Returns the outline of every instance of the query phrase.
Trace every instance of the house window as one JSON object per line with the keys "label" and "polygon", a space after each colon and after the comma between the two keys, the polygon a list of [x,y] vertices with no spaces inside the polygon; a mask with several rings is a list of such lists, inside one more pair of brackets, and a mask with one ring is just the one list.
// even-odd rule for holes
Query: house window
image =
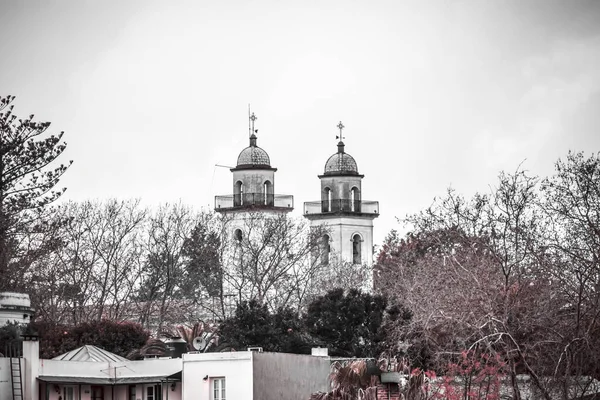
{"label": "house window", "polygon": [[226,387],[225,378],[213,378],[212,381],[212,388],[213,388],[211,400],[226,400]]}
{"label": "house window", "polygon": [[136,385],[130,385],[129,388],[129,400],[136,400]]}
{"label": "house window", "polygon": [[64,400],[74,400],[74,387],[70,386],[66,386],[63,388],[63,392],[64,396],[63,395]]}
{"label": "house window", "polygon": [[146,389],[146,400],[161,400],[162,396],[161,385],[153,385],[151,386],[147,386]]}
{"label": "house window", "polygon": [[155,400],[155,393],[154,386],[148,386],[147,389],[147,395],[146,399],[149,400]]}
{"label": "house window", "polygon": [[101,386],[91,386],[91,400],[104,400],[104,396],[103,389],[105,389]]}

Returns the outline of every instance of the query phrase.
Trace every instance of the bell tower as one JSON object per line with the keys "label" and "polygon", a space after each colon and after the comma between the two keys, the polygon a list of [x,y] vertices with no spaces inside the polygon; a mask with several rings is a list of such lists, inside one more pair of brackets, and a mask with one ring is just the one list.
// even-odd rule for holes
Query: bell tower
{"label": "bell tower", "polygon": [[232,213],[236,214],[255,211],[274,213],[286,213],[293,210],[293,196],[275,194],[275,176],[276,168],[271,167],[269,155],[262,148],[258,147],[256,133],[259,131],[254,129],[254,123],[257,118],[253,112],[249,117],[250,124],[249,129],[249,146],[243,149],[238,156],[236,167],[229,170],[233,173],[233,194],[215,196],[215,211],[222,213]]}
{"label": "bell tower", "polygon": [[254,125],[257,118],[254,113],[250,114],[249,109],[249,146],[245,148],[239,153],[236,166],[230,169],[232,173],[233,185],[231,194],[215,196],[215,211],[228,216],[227,229],[229,237],[236,241],[241,241],[248,233],[248,226],[254,218],[265,216],[274,216],[291,212],[294,206],[292,195],[275,194],[275,173],[278,169],[272,167],[268,153],[257,145],[257,130]]}
{"label": "bell tower", "polygon": [[362,189],[361,185],[364,175],[359,174],[356,161],[350,154],[346,153],[342,133],[344,126],[341,121],[337,126],[340,132],[338,137],[337,152],[330,157],[325,164],[324,173],[318,176],[321,182],[321,200],[304,203],[304,217],[310,220],[311,226],[326,226],[329,232],[323,238],[323,244],[322,259],[324,263],[328,262],[330,255],[336,254],[341,260],[358,264],[364,264],[373,265],[373,220],[379,216],[379,203],[375,201],[366,201],[362,199]]}

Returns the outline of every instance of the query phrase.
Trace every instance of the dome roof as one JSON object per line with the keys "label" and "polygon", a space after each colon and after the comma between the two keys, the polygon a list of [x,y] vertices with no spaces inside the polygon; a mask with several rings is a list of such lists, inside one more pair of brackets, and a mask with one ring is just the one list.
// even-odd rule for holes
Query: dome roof
{"label": "dome roof", "polygon": [[237,167],[270,167],[270,159],[266,151],[256,145],[257,136],[253,134],[250,138],[250,146],[246,148],[241,151],[238,157],[237,163]]}
{"label": "dome roof", "polygon": [[354,158],[350,155],[344,151],[344,143],[340,141],[338,144],[338,152],[332,155],[327,161],[325,165],[324,174],[327,175],[336,175],[340,174],[349,175],[358,175],[358,171],[357,164]]}

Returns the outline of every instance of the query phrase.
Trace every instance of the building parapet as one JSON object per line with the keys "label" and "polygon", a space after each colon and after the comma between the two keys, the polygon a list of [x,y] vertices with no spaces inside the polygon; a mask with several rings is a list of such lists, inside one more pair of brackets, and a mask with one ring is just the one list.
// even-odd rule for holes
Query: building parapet
{"label": "building parapet", "polygon": [[370,214],[379,215],[379,201],[366,201],[347,199],[332,199],[330,200],[316,201],[304,203],[304,215],[321,214],[349,213],[364,214]]}
{"label": "building parapet", "polygon": [[215,196],[215,211],[225,211],[249,208],[274,209],[283,209],[291,211],[294,207],[294,200],[292,195],[271,194],[259,193],[242,193],[244,194],[221,195]]}

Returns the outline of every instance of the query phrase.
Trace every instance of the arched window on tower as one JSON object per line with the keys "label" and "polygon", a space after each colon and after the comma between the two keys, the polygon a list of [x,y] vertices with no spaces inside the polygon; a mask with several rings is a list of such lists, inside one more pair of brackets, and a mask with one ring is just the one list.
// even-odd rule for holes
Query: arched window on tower
{"label": "arched window on tower", "polygon": [[351,211],[354,212],[360,212],[361,210],[361,204],[360,191],[356,186],[351,189],[350,195],[351,201]]}
{"label": "arched window on tower", "polygon": [[355,234],[352,238],[352,246],[353,264],[361,264],[362,260],[361,249],[362,238],[359,234]]}
{"label": "arched window on tower", "polygon": [[238,228],[234,230],[233,235],[233,262],[236,263],[240,263],[241,266],[241,264],[243,260],[243,248],[242,246],[243,234],[241,229]]}
{"label": "arched window on tower", "polygon": [[271,206],[275,205],[274,204],[274,198],[273,187],[272,183],[268,180],[266,181],[265,181],[263,187],[264,185],[263,191],[264,189],[264,205]]}
{"label": "arched window on tower", "polygon": [[237,181],[234,186],[234,206],[239,206],[243,205],[243,184],[241,181]]}
{"label": "arched window on tower", "polygon": [[234,231],[234,241],[236,245],[240,245],[243,239],[243,234],[241,230],[239,228]]}
{"label": "arched window on tower", "polygon": [[330,237],[326,234],[322,237],[321,252],[321,264],[326,265],[330,264],[329,263],[331,247],[330,246]]}
{"label": "arched window on tower", "polygon": [[332,211],[331,202],[332,202],[331,195],[331,190],[328,186],[323,189],[322,198],[322,212],[328,212]]}

